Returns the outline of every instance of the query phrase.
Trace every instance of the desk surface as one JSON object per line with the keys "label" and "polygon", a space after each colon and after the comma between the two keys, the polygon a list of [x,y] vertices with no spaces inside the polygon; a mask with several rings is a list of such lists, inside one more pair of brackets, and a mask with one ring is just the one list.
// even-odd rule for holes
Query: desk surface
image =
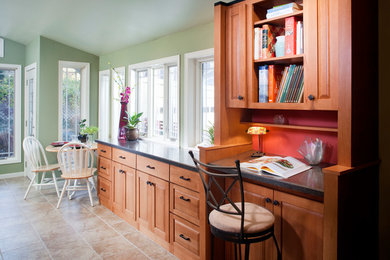
{"label": "desk surface", "polygon": [[[272,188],[277,190],[284,191],[319,201],[323,201],[323,175],[322,168],[329,165],[321,165],[319,166],[314,166],[310,169],[286,179],[269,174],[265,173],[255,173],[242,169],[242,177],[251,182]],[[213,162],[213,164],[216,164],[224,166],[234,166],[234,162],[238,159],[241,163],[253,159],[250,155],[255,151],[249,151],[238,155]]]}

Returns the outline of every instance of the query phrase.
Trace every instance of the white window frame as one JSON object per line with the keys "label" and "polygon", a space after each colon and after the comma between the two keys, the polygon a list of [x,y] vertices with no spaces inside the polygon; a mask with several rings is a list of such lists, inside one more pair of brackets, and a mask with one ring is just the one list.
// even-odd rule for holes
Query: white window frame
{"label": "white window frame", "polygon": [[[147,101],[148,111],[147,110],[148,126],[148,137],[144,139],[146,139],[167,143],[168,139],[169,128],[168,121],[168,117],[169,111],[168,107],[169,93],[169,86],[168,82],[169,78],[168,72],[168,68],[172,66],[177,66],[177,81],[178,85],[177,87],[178,91],[177,95],[179,99],[178,102],[178,119],[179,129],[178,140],[175,142],[170,142],[168,143],[176,146],[180,145],[180,134],[181,130],[180,117],[181,102],[180,97],[180,55],[171,56],[163,58],[140,63],[134,64],[128,66],[128,85],[132,87],[133,92],[131,95],[131,101],[135,104],[130,106],[130,114],[138,113],[138,104],[139,100],[138,98],[137,83],[136,72],[141,71],[148,70],[148,93],[149,97]],[[164,67],[164,114],[164,140],[158,139],[160,138],[153,137],[153,124],[154,120],[153,115],[153,101],[152,72],[154,68],[158,68],[160,67]]]}
{"label": "white window frame", "polygon": [[62,100],[62,69],[65,67],[70,67],[81,70],[81,79],[80,77],[81,82],[80,109],[81,107],[80,116],[81,119],[87,119],[87,124],[89,124],[89,103],[90,81],[90,64],[84,62],[62,61],[60,59],[58,67],[58,78],[59,82],[58,89],[58,105],[59,103],[58,110],[58,140],[62,141],[62,105],[63,107]]}
{"label": "white window frame", "polygon": [[[110,94],[111,93],[110,88],[111,87],[110,80],[110,70],[106,70],[102,71],[99,71],[99,91],[98,122],[99,130],[98,134],[100,139],[105,139],[109,138],[110,134],[111,111],[111,107],[110,103],[111,99]],[[108,86],[103,86],[102,82],[102,78],[108,76]],[[104,133],[103,129],[105,129],[106,127],[107,129],[106,133]]]}
{"label": "white window frame", "polygon": [[193,148],[201,142],[201,124],[202,126],[201,117],[201,82],[200,63],[209,60],[214,60],[214,48],[213,48],[203,50],[184,54],[184,78],[183,101],[185,105],[183,108],[184,119],[183,126],[183,133],[182,146],[188,148]]}
{"label": "white window frame", "polygon": [[15,156],[11,158],[0,160],[0,165],[17,163],[21,163],[21,120],[22,122],[21,115],[21,110],[22,106],[21,99],[21,65],[11,64],[0,64],[0,69],[16,70],[15,71],[15,112],[14,110],[15,117],[14,121],[15,127],[14,143],[15,145],[14,149]]}

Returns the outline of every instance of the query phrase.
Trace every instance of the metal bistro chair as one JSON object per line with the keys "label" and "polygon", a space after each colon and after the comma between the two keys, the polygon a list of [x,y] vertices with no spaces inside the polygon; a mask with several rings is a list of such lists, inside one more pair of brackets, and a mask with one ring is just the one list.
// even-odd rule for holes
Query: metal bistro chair
{"label": "metal bistro chair", "polygon": [[[58,152],[57,157],[62,173],[61,177],[66,180],[65,181],[57,206],[58,209],[60,205],[65,192],[66,191],[88,190],[91,206],[94,206],[93,201],[90,184],[88,178],[92,177],[97,168],[93,168],[94,160],[93,152],[87,145],[80,143],[69,143],[61,147],[61,148]],[[82,186],[74,185],[69,185],[71,180],[80,180],[85,178],[86,182],[86,186]]]}
{"label": "metal bistro chair", "polygon": [[[277,251],[277,259],[281,260],[281,254],[274,233],[274,223],[275,217],[270,211],[256,204],[245,202],[244,197],[244,193],[240,165],[240,161],[236,161],[236,167],[228,167],[205,164],[194,158],[192,151],[188,152],[193,160],[203,184],[205,190],[208,216],[212,236],[211,243],[211,254],[213,259],[214,236],[226,241],[234,242],[235,256],[237,260],[237,246],[239,253],[239,259],[241,259],[241,245],[245,244],[245,259],[249,259],[249,254],[250,244],[263,241],[273,237]],[[240,202],[233,202],[229,194],[235,184],[239,185],[241,200]],[[224,190],[215,178],[232,178],[232,183]],[[217,199],[216,195],[222,195],[221,199]],[[209,179],[206,181],[206,175]],[[224,204],[226,200],[228,203]],[[210,213],[210,207],[212,210]]]}
{"label": "metal bistro chair", "polygon": [[[32,186],[38,186],[38,187],[50,185],[54,185],[56,190],[57,195],[59,198],[59,192],[58,188],[55,174],[55,170],[60,168],[58,164],[48,164],[47,158],[44,150],[40,142],[33,136],[30,136],[23,139],[23,148],[25,156],[26,156],[27,162],[31,170],[31,172],[35,174],[32,178],[30,183],[25,194],[24,199],[26,199],[30,190]],[[49,183],[46,178],[46,172],[52,171],[52,179]],[[40,183],[37,182],[37,174],[42,173],[42,175]]]}

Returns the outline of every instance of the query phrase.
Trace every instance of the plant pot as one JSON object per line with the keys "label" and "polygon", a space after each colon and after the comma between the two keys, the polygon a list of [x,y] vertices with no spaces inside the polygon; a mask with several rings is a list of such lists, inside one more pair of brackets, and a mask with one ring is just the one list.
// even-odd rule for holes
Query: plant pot
{"label": "plant pot", "polygon": [[81,135],[81,133],[78,137],[78,140],[83,143],[86,143],[87,141],[87,134]]}
{"label": "plant pot", "polygon": [[137,140],[139,136],[139,132],[137,128],[129,129],[131,128],[125,128],[126,130],[125,134],[126,136],[126,140],[131,141]]}

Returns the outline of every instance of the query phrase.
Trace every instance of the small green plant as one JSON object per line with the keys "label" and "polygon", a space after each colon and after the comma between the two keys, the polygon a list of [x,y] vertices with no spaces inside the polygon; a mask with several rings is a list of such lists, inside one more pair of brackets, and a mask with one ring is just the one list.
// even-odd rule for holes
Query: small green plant
{"label": "small green plant", "polygon": [[131,129],[135,129],[138,124],[138,123],[142,122],[140,120],[140,118],[143,114],[143,112],[137,113],[132,116],[130,114],[128,111],[126,111],[127,117],[124,118],[128,121],[127,122],[126,128]]}
{"label": "small green plant", "polygon": [[86,122],[87,120],[85,119],[83,119],[79,121],[79,129],[80,135],[84,135],[86,134],[85,132],[86,126]]}
{"label": "small green plant", "polygon": [[86,127],[84,131],[85,134],[92,135],[96,134],[98,131],[98,127],[94,126],[88,126],[90,127]]}
{"label": "small green plant", "polygon": [[207,129],[205,130],[204,130],[208,136],[210,143],[210,144],[214,144],[214,124],[213,124],[209,122],[209,125]]}

